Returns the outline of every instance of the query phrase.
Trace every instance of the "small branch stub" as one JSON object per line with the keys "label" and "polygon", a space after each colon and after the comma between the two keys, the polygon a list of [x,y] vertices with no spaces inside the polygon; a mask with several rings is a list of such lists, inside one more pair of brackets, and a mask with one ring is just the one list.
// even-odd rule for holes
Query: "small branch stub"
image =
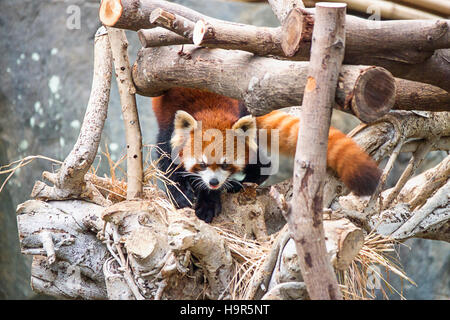
{"label": "small branch stub", "polygon": [[194,22],[179,15],[171,13],[160,8],[158,8],[151,13],[150,18],[151,23],[164,28],[173,32],[187,39],[192,40],[192,35],[194,27]]}
{"label": "small branch stub", "polygon": [[193,43],[196,45],[201,45],[203,41],[203,40],[208,32],[207,24],[203,20],[199,20],[195,25],[193,35]]}

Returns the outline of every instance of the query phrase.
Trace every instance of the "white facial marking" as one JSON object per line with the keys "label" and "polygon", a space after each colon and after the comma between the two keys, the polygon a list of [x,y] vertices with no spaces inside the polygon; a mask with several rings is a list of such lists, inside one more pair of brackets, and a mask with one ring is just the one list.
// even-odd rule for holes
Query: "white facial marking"
{"label": "white facial marking", "polygon": [[[198,173],[199,175],[202,179],[205,184],[211,189],[218,189],[222,186],[229,176],[229,172],[221,169],[214,170],[210,168],[206,168],[208,169],[203,170]],[[214,178],[218,180],[219,183],[215,186],[211,185],[210,182]]]}
{"label": "white facial marking", "polygon": [[190,171],[192,168],[196,163],[196,162],[195,158],[187,157],[184,160],[184,166],[187,171]]}

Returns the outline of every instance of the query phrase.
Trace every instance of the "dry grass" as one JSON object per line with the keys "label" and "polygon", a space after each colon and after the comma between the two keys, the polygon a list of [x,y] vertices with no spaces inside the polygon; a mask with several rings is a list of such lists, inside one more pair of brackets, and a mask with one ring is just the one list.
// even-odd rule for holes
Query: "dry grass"
{"label": "dry grass", "polygon": [[[338,280],[341,286],[344,298],[348,300],[359,300],[376,299],[376,294],[375,289],[379,290],[384,299],[389,299],[387,291],[398,294],[401,299],[405,299],[403,295],[402,288],[398,292],[389,282],[391,273],[399,277],[401,281],[405,280],[415,285],[414,281],[406,275],[396,257],[395,246],[398,242],[392,239],[384,237],[380,235],[371,233],[367,235],[362,249],[346,271],[338,272]],[[382,275],[381,269],[385,269],[386,278]]]}
{"label": "dry grass", "polygon": [[[366,238],[363,248],[347,270],[342,272],[338,272],[338,279],[345,299],[375,299],[375,289],[379,290],[384,298],[388,299],[388,293],[396,293],[404,300],[402,290],[398,291],[389,282],[391,273],[415,285],[413,281],[404,273],[395,255],[394,245],[398,242],[375,234],[369,234]],[[216,231],[224,238],[231,251],[235,270],[235,274],[229,285],[232,293],[232,299],[245,299],[248,295],[249,287],[268,256],[273,244],[273,237],[269,240],[262,242],[244,238],[223,226],[215,226]],[[125,170],[121,167],[126,156],[121,157],[117,162],[112,161],[107,145],[103,153],[109,165],[109,177],[100,177],[96,175],[100,164],[91,167],[89,173],[89,181],[93,183],[105,197],[113,202],[119,202],[126,199],[126,183],[122,177],[126,176]],[[152,150],[158,146],[147,145],[148,152],[145,160],[144,187],[145,199],[150,199],[169,211],[173,210],[173,204],[172,200],[156,188],[157,181],[161,182],[166,186],[174,183],[167,177],[177,168],[169,168],[168,172],[163,172],[157,168],[160,160],[150,161],[150,155]],[[0,193],[10,179],[19,169],[28,165],[36,159],[43,159],[61,165],[61,161],[38,155],[39,156],[30,156],[0,167],[0,175],[9,174],[0,187]],[[385,270],[386,278],[383,277],[381,269]]]}
{"label": "dry grass", "polygon": [[60,165],[62,164],[62,162],[51,158],[39,155],[35,155],[37,156],[29,156],[19,160],[9,163],[11,164],[4,165],[0,167],[0,175],[7,174],[9,174],[8,175],[5,179],[0,187],[0,194],[2,191],[7,183],[11,178],[17,171],[18,170],[28,165],[32,162],[37,159],[41,159],[56,163]]}
{"label": "dry grass", "polygon": [[260,242],[250,239],[243,238],[235,233],[220,226],[214,226],[216,230],[224,239],[231,251],[235,270],[234,276],[230,283],[231,298],[234,300],[241,300],[247,297],[249,286],[252,282],[252,278],[256,275],[256,273],[262,266],[265,260],[268,255],[273,244],[273,239],[266,241]]}

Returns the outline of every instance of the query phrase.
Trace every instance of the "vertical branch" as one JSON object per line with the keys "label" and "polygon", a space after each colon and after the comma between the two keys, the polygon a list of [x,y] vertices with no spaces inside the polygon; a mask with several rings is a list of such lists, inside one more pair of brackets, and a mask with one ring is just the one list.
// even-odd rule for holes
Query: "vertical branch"
{"label": "vertical branch", "polygon": [[114,64],[122,109],[123,118],[125,126],[125,130],[127,146],[127,200],[142,197],[143,168],[142,157],[142,138],[135,96],[136,90],[133,83],[131,75],[131,70],[127,51],[128,43],[124,30],[117,29],[108,27],[108,31]]}
{"label": "vertical branch", "polygon": [[101,138],[101,135],[106,118],[109,99],[111,80],[111,65],[112,61],[110,49],[110,45],[105,28],[100,27],[95,36],[94,59],[94,71],[91,92],[88,104],[78,139],[72,150],[65,160],[58,175],[57,181],[55,181],[57,194],[63,197],[73,195],[78,196],[83,191],[84,181],[84,176],[94,161]]}
{"label": "vertical branch", "polygon": [[287,216],[288,224],[295,242],[298,255],[300,259],[300,267],[311,299],[343,299],[336,278],[327,253],[324,236],[323,219],[323,190],[326,165],[328,135],[331,117],[332,104],[344,55],[345,45],[345,26],[346,4],[337,4],[317,3],[316,8],[316,22],[313,35],[308,81],[306,86],[300,118],[301,122],[298,138],[293,183],[292,212]]}

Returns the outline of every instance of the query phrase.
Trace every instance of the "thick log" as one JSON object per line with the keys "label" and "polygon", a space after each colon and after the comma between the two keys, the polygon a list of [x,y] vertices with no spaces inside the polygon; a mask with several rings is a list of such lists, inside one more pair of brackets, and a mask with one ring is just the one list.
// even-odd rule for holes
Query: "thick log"
{"label": "thick log", "polygon": [[448,80],[450,77],[450,49],[441,49],[435,51],[431,56],[423,60],[423,62],[411,64],[402,59],[397,62],[395,58],[390,59],[385,56],[380,58],[372,57],[362,58],[358,61],[365,61],[365,63],[377,65],[381,66],[389,70],[394,76],[419,82],[431,84],[440,87],[450,93],[450,83]]}
{"label": "thick log", "polygon": [[224,22],[199,20],[197,21],[193,32],[194,36],[193,41],[194,45],[205,46],[211,48],[219,48],[248,51],[260,56],[273,55],[283,55],[281,48],[281,38],[282,32],[281,27],[276,28],[262,27],[257,27],[250,25],[237,25]]}
{"label": "thick log", "polygon": [[331,106],[335,96],[336,87],[345,49],[345,26],[346,4],[337,4],[317,3],[316,8],[316,24],[314,29],[308,78],[300,116],[302,120],[302,125],[299,131],[295,160],[293,183],[293,195],[290,214],[286,215],[290,231],[295,242],[297,252],[300,258],[300,268],[311,299],[343,299],[335,275],[327,257],[322,217],[324,180],[326,169],[326,148],[331,117]]}
{"label": "thick log", "polygon": [[305,6],[302,0],[268,0],[269,5],[271,6],[272,10],[282,25],[283,23],[287,17],[290,11],[295,8],[304,8]]}
{"label": "thick log", "polygon": [[[168,89],[177,86],[204,89],[244,101],[249,111],[256,115],[265,114],[275,109],[301,104],[307,78],[308,62],[298,62],[282,61],[261,57],[255,57],[249,53],[241,51],[230,51],[219,49],[208,49],[189,46],[184,46],[182,55],[177,48],[168,47],[146,48],[141,50],[138,54],[138,58],[133,68],[133,79],[139,94],[150,96],[158,96]],[[360,115],[362,121],[369,122],[388,112],[394,104],[395,82],[392,76],[383,68],[360,66],[343,66],[336,94],[335,108],[351,113]],[[236,68],[242,72],[236,73]]]}
{"label": "thick log", "polygon": [[439,112],[440,111],[450,111],[450,93],[438,87],[423,83],[397,78],[396,79],[396,100],[393,109],[402,110],[418,110]]}
{"label": "thick log", "polygon": [[137,109],[135,94],[136,90],[132,81],[130,65],[128,55],[128,42],[124,30],[112,28],[108,28],[108,33],[110,41],[120,99],[122,108],[122,112],[125,129],[125,133],[127,145],[127,180],[128,184],[127,193],[127,199],[140,198],[143,194],[143,168],[142,145],[142,137]]}
{"label": "thick log", "polygon": [[283,24],[282,28],[282,32],[283,30],[281,44],[284,54],[288,57],[292,57],[298,53],[301,45],[309,48],[311,44],[311,40],[314,24],[314,19],[312,15],[306,11],[300,8],[296,8],[291,11],[286,19]]}

